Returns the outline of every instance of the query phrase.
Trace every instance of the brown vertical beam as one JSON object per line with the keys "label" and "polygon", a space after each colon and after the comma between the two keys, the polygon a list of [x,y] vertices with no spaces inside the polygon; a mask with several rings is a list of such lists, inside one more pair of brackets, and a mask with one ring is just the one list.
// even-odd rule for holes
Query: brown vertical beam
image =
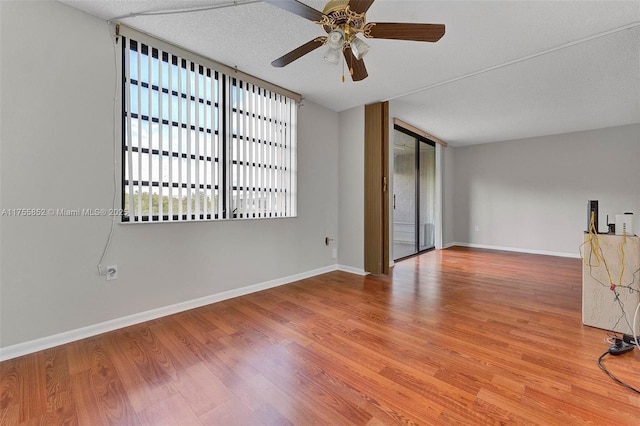
{"label": "brown vertical beam", "polygon": [[365,233],[364,238],[365,251],[364,256],[365,260],[364,265],[365,271],[375,274],[389,274],[389,205],[388,188],[389,184],[388,167],[388,148],[389,128],[388,101],[365,106],[365,174],[364,178],[365,184],[364,192],[365,210]]}

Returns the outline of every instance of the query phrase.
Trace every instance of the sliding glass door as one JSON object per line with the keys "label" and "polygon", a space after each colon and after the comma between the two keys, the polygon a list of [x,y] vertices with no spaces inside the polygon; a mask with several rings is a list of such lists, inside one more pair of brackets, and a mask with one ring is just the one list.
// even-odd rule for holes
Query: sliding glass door
{"label": "sliding glass door", "polygon": [[394,174],[393,179],[393,258],[397,260],[435,247],[435,143],[396,126],[393,133]]}

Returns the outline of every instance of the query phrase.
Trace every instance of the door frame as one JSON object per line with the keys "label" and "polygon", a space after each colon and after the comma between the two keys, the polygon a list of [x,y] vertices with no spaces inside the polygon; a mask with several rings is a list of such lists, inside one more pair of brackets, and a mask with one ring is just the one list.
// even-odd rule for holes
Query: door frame
{"label": "door frame", "polygon": [[365,106],[365,141],[364,152],[365,156],[364,179],[364,270],[373,274],[389,274],[390,263],[389,258],[389,175],[389,102],[379,102]]}

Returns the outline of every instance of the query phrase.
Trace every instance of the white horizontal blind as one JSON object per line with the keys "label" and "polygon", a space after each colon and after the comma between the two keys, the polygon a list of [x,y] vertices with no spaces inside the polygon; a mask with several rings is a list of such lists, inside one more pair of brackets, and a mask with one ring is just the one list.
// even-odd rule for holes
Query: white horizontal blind
{"label": "white horizontal blind", "polygon": [[145,222],[209,220],[232,218],[260,218],[296,216],[296,102],[286,96],[234,78],[194,61],[192,53],[188,59],[125,36],[123,43],[123,221]]}
{"label": "white horizontal blind", "polygon": [[296,157],[295,117],[297,112],[296,102],[284,96],[234,78],[231,81],[232,110],[231,121],[231,144],[230,148],[231,164],[231,198],[232,218],[261,218],[288,217],[296,215],[296,173],[295,169]]}

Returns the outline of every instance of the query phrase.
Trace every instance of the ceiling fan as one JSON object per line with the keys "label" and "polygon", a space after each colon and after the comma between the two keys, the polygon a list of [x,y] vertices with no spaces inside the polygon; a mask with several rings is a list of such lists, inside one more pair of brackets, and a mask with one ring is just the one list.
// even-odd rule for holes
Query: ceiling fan
{"label": "ceiling fan", "polygon": [[366,13],[375,0],[329,0],[322,12],[295,0],[263,0],[266,2],[314,22],[322,26],[327,35],[316,38],[300,46],[272,62],[273,67],[283,67],[303,56],[324,45],[329,47],[323,58],[335,64],[339,63],[342,53],[348,66],[353,81],[361,81],[367,77],[368,73],[362,58],[368,52],[369,47],[361,38],[357,37],[359,33],[366,38],[405,40],[428,42],[436,42],[445,34],[445,24],[407,23],[366,23]]}

